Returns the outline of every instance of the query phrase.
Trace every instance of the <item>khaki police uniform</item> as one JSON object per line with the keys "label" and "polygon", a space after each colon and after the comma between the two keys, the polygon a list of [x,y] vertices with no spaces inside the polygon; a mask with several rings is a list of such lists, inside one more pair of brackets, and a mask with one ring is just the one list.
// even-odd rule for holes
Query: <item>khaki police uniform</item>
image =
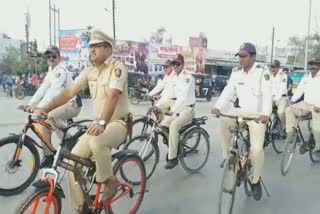
{"label": "khaki police uniform", "polygon": [[287,132],[292,131],[292,127],[296,126],[297,118],[301,113],[301,116],[305,116],[311,113],[312,117],[311,125],[313,134],[317,145],[316,145],[318,150],[320,147],[320,113],[316,113],[314,110],[314,107],[320,107],[320,100],[319,96],[320,88],[320,72],[319,70],[315,77],[312,77],[311,73],[305,75],[302,79],[298,86],[296,91],[290,100],[295,103],[303,94],[305,100],[290,106],[286,110],[286,116],[287,120],[286,127]]}
{"label": "khaki police uniform", "polygon": [[155,106],[159,108],[164,112],[169,112],[171,106],[172,107],[173,106],[175,102],[175,98],[176,98],[173,91],[173,85],[176,74],[173,70],[170,74],[171,75],[165,75],[163,79],[164,80],[159,81],[154,89],[150,92],[149,91],[149,96],[154,96],[159,93],[161,92],[160,97],[160,98],[155,105]]}
{"label": "khaki police uniform", "polygon": [[195,99],[195,81],[193,76],[187,70],[183,70],[180,74],[175,76],[173,80],[173,85],[172,87],[174,96],[176,100],[170,103],[170,111],[174,114],[171,116],[165,116],[163,121],[160,124],[164,126],[169,127],[169,147],[168,156],[169,160],[175,159],[177,156],[178,147],[179,139],[179,130],[185,125],[189,122],[191,122],[195,115],[194,111]]}
{"label": "khaki police uniform", "polygon": [[[240,108],[235,108],[230,110],[230,114],[246,117],[254,117],[264,115],[269,116],[272,111],[272,98],[270,76],[270,72],[266,69],[261,69],[255,62],[250,71],[247,73],[243,70],[233,69],[231,76],[228,83],[217,102],[215,107],[219,109],[222,113],[227,104],[234,98],[235,93],[239,99],[239,104]],[[266,125],[264,124],[253,121],[249,121],[247,124],[249,128],[250,140],[251,145],[250,152],[253,168],[252,182],[257,183],[262,173],[264,161],[264,154],[263,147]],[[221,118],[218,130],[220,137],[221,135],[223,154],[223,158],[227,158],[231,141],[231,129],[235,128],[236,124],[235,120],[226,118]]]}
{"label": "khaki police uniform", "polygon": [[[70,86],[73,82],[71,73],[60,63],[54,68],[49,67],[49,70],[43,82],[30,101],[28,105],[35,105],[40,108],[42,108],[46,106],[50,103],[52,99],[61,93],[66,87]],[[81,108],[76,105],[75,97],[69,101],[69,102],[62,106],[50,112],[48,115],[53,118],[54,122],[48,121],[54,129],[63,126],[67,120],[76,117],[81,112]],[[42,135],[47,141],[49,143],[51,143],[51,131],[40,124],[35,125]],[[44,147],[43,151],[45,157],[52,154],[50,150],[46,146],[42,146]],[[59,129],[56,133],[62,140],[63,134]]]}
{"label": "khaki police uniform", "polygon": [[[87,158],[93,156],[96,163],[96,178],[97,182],[104,182],[113,175],[111,156],[111,149],[117,147],[125,141],[127,133],[126,123],[124,122],[128,114],[128,89],[127,79],[128,75],[126,67],[120,62],[115,60],[114,61],[111,55],[105,62],[104,64],[98,66],[94,65],[89,67],[80,73],[74,83],[78,90],[82,90],[89,87],[92,100],[96,115],[96,120],[101,120],[105,105],[109,105],[105,101],[107,100],[109,89],[115,89],[120,91],[121,93],[114,112],[109,123],[107,125],[104,132],[98,136],[83,135],[72,151],[76,155]],[[78,208],[83,205],[84,199],[79,184],[74,180],[74,175],[71,171],[69,174],[69,184],[71,200],[71,206],[74,208]],[[98,31],[94,31],[91,37],[90,44],[105,42],[112,44],[112,40],[102,32]]]}
{"label": "khaki police uniform", "polygon": [[283,129],[284,129],[286,124],[285,117],[285,110],[287,106],[288,102],[287,93],[287,76],[284,72],[280,72],[280,71],[274,76],[272,73],[270,80],[271,80],[272,90],[273,100],[274,104],[278,107],[278,114],[281,122],[282,128]]}

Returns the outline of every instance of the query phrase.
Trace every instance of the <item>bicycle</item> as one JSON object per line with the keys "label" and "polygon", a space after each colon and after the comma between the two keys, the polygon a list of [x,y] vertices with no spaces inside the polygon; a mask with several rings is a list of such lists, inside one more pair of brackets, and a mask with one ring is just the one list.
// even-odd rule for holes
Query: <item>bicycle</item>
{"label": "bicycle", "polygon": [[277,111],[278,111],[278,107],[274,105],[273,104],[272,113],[270,117],[269,122],[266,127],[265,138],[264,144],[264,148],[268,146],[271,142],[273,148],[276,153],[281,154],[284,150],[284,143],[278,141],[285,139],[286,137],[283,133],[283,128],[281,124],[280,118]]}
{"label": "bicycle", "polygon": [[[200,126],[207,124],[206,123],[207,117],[204,116],[199,118],[195,118],[189,123],[182,127],[179,132],[178,157],[182,166],[187,172],[192,173],[197,173],[207,162],[210,150],[209,135],[205,129]],[[162,126],[156,121],[149,119],[153,121],[151,129],[149,133],[145,133],[137,136],[133,138],[125,144],[124,149],[133,149],[138,150],[140,156],[144,162],[146,169],[146,176],[148,180],[151,177],[155,170],[158,163],[159,163],[160,153],[158,142],[160,135],[163,139],[163,143],[168,146],[169,128]],[[193,158],[198,155],[198,157],[203,158],[203,160],[195,161],[199,165],[189,163],[189,158]],[[201,143],[201,135],[204,139],[204,143]],[[189,142],[189,140],[195,138],[195,142]],[[200,150],[202,146],[204,150],[201,154]],[[168,153],[166,158],[168,162]]]}
{"label": "bicycle", "polygon": [[[29,136],[28,131],[31,129],[34,134],[44,143],[45,147],[49,149],[53,155],[56,151],[55,149],[35,126],[36,123],[44,126],[52,131],[52,126],[43,120],[43,117],[37,116],[41,119],[33,119],[33,114],[28,114],[23,130],[20,134],[13,134],[0,140],[0,151],[3,151],[1,160],[5,163],[0,163],[1,169],[4,169],[4,173],[0,176],[3,180],[6,174],[8,177],[7,182],[2,180],[0,183],[0,196],[11,196],[16,195],[22,192],[33,182],[39,171],[40,163],[39,153],[36,147],[43,149],[45,148],[40,145],[33,139]],[[77,140],[84,132],[83,130],[77,130],[75,134],[66,140],[68,142],[67,147],[71,152],[72,147],[76,144]],[[92,120],[82,120],[77,122],[82,123],[92,122]],[[26,106],[20,106],[18,110],[26,111]],[[11,177],[15,179],[8,179]],[[15,182],[18,178],[19,181]],[[25,175],[27,171],[28,175]],[[18,173],[24,173],[21,175]]]}
{"label": "bicycle", "polygon": [[[109,201],[105,202],[100,201],[100,196],[103,192],[101,183],[97,183],[95,179],[95,164],[93,160],[88,158],[83,158],[62,149],[66,143],[65,139],[65,134],[70,128],[75,127],[84,131],[88,128],[78,123],[74,123],[63,129],[64,133],[64,137],[61,142],[54,157],[54,162],[53,167],[44,171],[42,178],[32,185],[36,188],[22,203],[15,213],[19,214],[30,213],[34,214],[40,212],[39,208],[45,211],[42,213],[47,214],[49,210],[56,214],[60,214],[62,207],[61,200],[66,197],[60,184],[64,176],[60,179],[60,174],[57,169],[60,167],[66,170],[73,172],[76,180],[80,185],[85,201],[83,207],[82,212],[87,214],[97,214],[103,211],[108,214],[115,213],[127,213],[132,214],[136,213],[140,206],[144,197],[146,182],[145,168],[143,162],[136,151],[128,150],[120,151],[112,155],[112,160],[116,161],[114,167],[114,174],[118,180],[121,178],[117,195]],[[127,195],[132,204],[125,203],[121,203]],[[128,176],[133,174],[139,177],[136,178]],[[96,184],[96,190],[94,193],[93,185]],[[132,171],[136,165],[138,171]],[[69,161],[73,161],[75,164],[70,164]],[[86,170],[80,169],[84,166]],[[136,198],[136,200],[131,200]]]}
{"label": "bicycle", "polygon": [[133,129],[133,134],[136,135],[141,135],[146,134],[150,131],[153,124],[160,121],[161,119],[161,110],[154,105],[155,102],[154,99],[149,99],[150,102],[151,100],[151,106],[147,111],[146,116],[144,116],[140,118],[134,120],[132,125],[134,130]]}
{"label": "bicycle", "polygon": [[[230,148],[228,156],[224,163],[224,170],[219,197],[219,209],[218,213],[226,213],[231,214],[233,209],[234,201],[235,199],[236,187],[240,187],[243,182],[244,186],[245,192],[248,197],[252,197],[252,184],[250,180],[250,176],[252,176],[252,166],[250,158],[250,138],[248,125],[242,122],[249,121],[254,121],[259,122],[259,118],[255,117],[244,117],[219,113],[221,114],[215,116],[220,118],[220,116],[233,119],[236,121],[236,127],[232,131],[232,148]],[[227,196],[231,195],[231,200],[224,205],[224,193]],[[267,194],[269,197],[269,194],[266,189],[263,182],[262,183]],[[244,143],[239,147],[239,141]],[[261,182],[263,180],[260,178]]]}
{"label": "bicycle", "polygon": [[[285,149],[282,157],[281,164],[281,172],[284,177],[288,172],[292,161],[292,159],[294,154],[297,146],[297,144],[301,144],[300,149],[300,154],[304,154],[307,151],[309,151],[309,155],[310,159],[313,163],[317,163],[320,162],[320,151],[314,151],[315,143],[314,137],[312,133],[310,125],[310,121],[312,118],[311,114],[310,114],[306,116],[302,116],[302,110],[300,110],[300,113],[297,120],[296,124],[293,128],[293,131],[289,133],[288,134],[285,144]],[[306,141],[302,134],[302,132],[299,124],[300,124],[301,121],[308,121],[308,127],[310,134],[308,140]]]}

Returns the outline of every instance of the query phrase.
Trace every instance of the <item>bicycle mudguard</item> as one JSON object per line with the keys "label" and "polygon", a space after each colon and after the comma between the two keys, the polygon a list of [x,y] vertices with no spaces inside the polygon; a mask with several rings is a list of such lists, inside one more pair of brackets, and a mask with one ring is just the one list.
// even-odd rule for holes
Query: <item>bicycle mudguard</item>
{"label": "bicycle mudguard", "polygon": [[[37,189],[45,188],[46,187],[50,187],[50,184],[46,181],[39,179],[39,180],[33,183],[32,186],[36,188]],[[65,198],[65,195],[62,188],[61,188],[60,184],[57,183],[55,187],[55,194],[59,196],[61,198]]]}
{"label": "bicycle mudguard", "polygon": [[126,149],[121,151],[120,151],[112,155],[112,159],[117,159],[119,160],[125,156],[129,154],[138,154],[138,151],[136,150]]}

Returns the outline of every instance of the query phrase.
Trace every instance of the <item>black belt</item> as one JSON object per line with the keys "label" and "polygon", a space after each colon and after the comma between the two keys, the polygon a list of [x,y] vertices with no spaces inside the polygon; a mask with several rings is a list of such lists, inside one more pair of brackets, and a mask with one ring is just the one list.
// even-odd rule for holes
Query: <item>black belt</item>
{"label": "black belt", "polygon": [[283,94],[282,97],[287,97],[287,95],[285,94]]}
{"label": "black belt", "polygon": [[177,100],[177,98],[171,98],[171,100]]}
{"label": "black belt", "polygon": [[192,105],[187,105],[187,107],[191,107],[191,108],[195,106],[195,104],[190,104]]}

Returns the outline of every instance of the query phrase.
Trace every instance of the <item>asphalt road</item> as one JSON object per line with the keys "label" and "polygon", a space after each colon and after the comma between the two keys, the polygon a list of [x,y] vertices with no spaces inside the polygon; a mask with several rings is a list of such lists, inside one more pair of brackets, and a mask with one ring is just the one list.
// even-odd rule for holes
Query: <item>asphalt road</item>
{"label": "asphalt road", "polygon": [[[148,193],[146,193],[142,204],[139,213],[146,214],[183,214],[187,213],[208,214],[213,214],[217,213],[218,201],[218,197],[222,175],[222,171],[219,167],[221,160],[221,150],[218,137],[216,133],[217,123],[217,119],[210,117],[205,127],[210,134],[210,142],[211,150],[208,162],[200,173],[191,175],[184,171],[182,167],[178,166],[170,171],[164,169],[166,151],[164,146],[161,146],[161,160],[152,178],[148,181],[147,185]],[[292,166],[287,176],[283,177],[280,172],[280,164],[281,156],[276,154],[270,145],[265,152],[265,165],[263,178],[266,186],[271,196],[269,199],[264,192],[262,199],[258,202],[245,196],[242,185],[238,190],[233,214],[305,214],[318,213],[320,209],[319,197],[320,193],[320,166],[311,164],[308,155],[302,156],[297,153],[294,158]],[[28,98],[21,101],[0,96],[0,138],[7,136],[10,133],[17,133],[22,128],[25,114],[15,109],[20,104],[27,104]],[[0,197],[0,214],[12,214],[17,207],[34,187],[29,187],[25,192],[20,195],[11,197]],[[216,98],[211,103],[203,101],[197,102],[196,116],[209,115],[209,111]],[[89,101],[85,101],[83,109],[79,117],[82,118],[89,118],[93,114],[92,107]],[[131,106],[132,112],[137,116],[142,115],[146,112],[147,104],[140,104],[135,106]],[[73,213],[69,206],[68,199],[63,200],[63,213]],[[0,182],[12,182],[20,177],[11,178],[14,180],[4,181],[0,173]],[[0,166],[3,170],[4,156],[0,156]],[[66,186],[68,182],[64,181],[62,186],[69,195]],[[38,178],[42,173],[40,172]]]}

